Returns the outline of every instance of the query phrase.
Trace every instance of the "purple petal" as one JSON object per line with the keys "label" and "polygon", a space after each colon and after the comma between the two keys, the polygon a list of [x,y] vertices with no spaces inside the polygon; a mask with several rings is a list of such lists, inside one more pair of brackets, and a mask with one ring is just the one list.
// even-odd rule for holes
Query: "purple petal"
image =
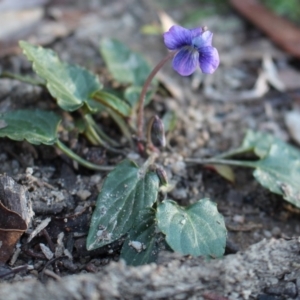
{"label": "purple petal", "polygon": [[191,31],[191,35],[192,39],[196,38],[197,37],[201,36],[201,35],[203,31],[201,27],[196,28],[189,30]]}
{"label": "purple petal", "polygon": [[219,55],[217,49],[213,47],[209,46],[210,47],[204,47],[200,49],[199,54],[199,59],[200,69],[201,69],[203,73],[211,74],[216,70],[219,65]]}
{"label": "purple petal", "polygon": [[164,33],[163,38],[164,36],[164,42],[166,46],[169,50],[174,50],[179,49],[184,46],[191,45],[192,41],[191,30],[183,28],[183,27],[176,25],[175,25],[170,28],[168,32]]}
{"label": "purple petal", "polygon": [[203,47],[207,47],[211,46],[212,42],[213,33],[209,31],[205,31],[200,35],[194,38],[193,39],[192,41],[193,45],[199,49]]}
{"label": "purple petal", "polygon": [[187,47],[185,47],[176,54],[173,60],[173,69],[183,76],[187,76],[192,74],[194,72],[198,65],[199,53],[196,51],[192,50]]}

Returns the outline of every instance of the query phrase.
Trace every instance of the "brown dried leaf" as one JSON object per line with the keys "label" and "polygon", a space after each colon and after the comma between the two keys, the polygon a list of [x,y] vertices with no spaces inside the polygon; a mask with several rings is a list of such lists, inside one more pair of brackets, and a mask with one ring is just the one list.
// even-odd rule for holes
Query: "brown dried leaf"
{"label": "brown dried leaf", "polygon": [[283,18],[273,13],[265,7],[255,0],[230,0],[230,2],[235,9],[239,11],[242,15],[261,29],[264,33],[268,35],[270,39],[281,47],[286,51],[291,54],[299,58],[300,58],[300,30],[294,25],[290,22]]}
{"label": "brown dried leaf", "polygon": [[207,165],[206,167],[213,170],[219,174],[221,176],[230,182],[233,183],[235,182],[235,175],[231,167],[224,165],[213,164],[211,165]]}
{"label": "brown dried leaf", "polygon": [[159,11],[158,13],[162,28],[163,32],[165,32],[169,30],[172,26],[177,24],[172,18],[172,17],[167,14],[167,13],[163,11]]}
{"label": "brown dried leaf", "polygon": [[0,262],[5,263],[9,259],[13,252],[14,247],[21,236],[27,228],[26,222],[22,219],[20,215],[8,209],[0,202]]}
{"label": "brown dried leaf", "polygon": [[31,202],[29,199],[26,189],[21,185],[17,183],[10,177],[6,175],[0,175],[0,200],[5,207],[10,210],[20,215],[25,222],[28,227],[34,214],[32,210]]}
{"label": "brown dried leaf", "polygon": [[12,254],[16,243],[27,228],[28,225],[31,221],[33,214],[31,203],[28,198],[25,188],[17,183],[10,177],[6,175],[1,175],[0,178],[0,262],[5,263],[9,258]]}

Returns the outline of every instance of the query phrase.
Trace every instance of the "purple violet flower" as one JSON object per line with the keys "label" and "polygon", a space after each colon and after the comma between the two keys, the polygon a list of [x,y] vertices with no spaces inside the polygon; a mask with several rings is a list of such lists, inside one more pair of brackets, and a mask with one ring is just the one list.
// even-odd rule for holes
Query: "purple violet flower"
{"label": "purple violet flower", "polygon": [[212,74],[217,68],[219,64],[219,55],[217,49],[211,46],[213,34],[209,31],[201,28],[187,29],[177,25],[175,25],[170,28],[168,32],[164,33],[164,43],[168,49],[178,51],[173,58],[173,69],[183,76],[191,75],[196,69],[198,65],[203,73]]}

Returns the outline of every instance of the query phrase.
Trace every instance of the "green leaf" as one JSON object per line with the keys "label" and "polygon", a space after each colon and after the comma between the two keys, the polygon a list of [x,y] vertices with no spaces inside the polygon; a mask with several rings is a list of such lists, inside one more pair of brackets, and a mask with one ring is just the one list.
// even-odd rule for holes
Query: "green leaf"
{"label": "green leaf", "polygon": [[164,115],[162,119],[162,120],[164,124],[165,132],[169,132],[173,131],[176,127],[177,121],[177,116],[175,112],[173,111],[167,111]]}
{"label": "green leaf", "polygon": [[131,112],[131,108],[126,102],[114,95],[110,93],[101,91],[98,91],[93,95],[93,99],[108,107],[112,109],[119,114],[123,116],[130,116]]}
{"label": "green leaf", "polygon": [[166,241],[173,250],[184,255],[220,257],[224,254],[226,241],[226,230],[224,220],[221,214],[219,214],[215,203],[212,202],[208,199],[203,199],[187,207],[180,207],[176,202],[169,200],[165,200],[158,206],[157,215],[158,226],[162,232],[166,235]]}
{"label": "green leaf", "polygon": [[19,44],[28,59],[33,62],[33,68],[37,74],[47,82],[47,87],[51,95],[56,98],[59,106],[63,109],[69,111],[73,111],[81,107],[84,103],[90,99],[94,93],[102,88],[102,86],[96,76],[85,69],[79,66],[61,62],[56,53],[50,49],[46,49],[32,45],[22,40]]}
{"label": "green leaf", "polygon": [[116,40],[110,39],[103,39],[100,44],[100,51],[110,72],[114,79],[120,83],[125,84],[130,84],[138,86],[142,86],[150,73],[151,69],[149,65],[143,57],[139,54],[132,51],[126,46],[120,42]]}
{"label": "green leaf", "polygon": [[[142,91],[142,87],[138,86],[130,86],[126,88],[124,94],[124,98],[127,100],[131,107],[135,107],[137,105],[141,91]],[[154,90],[149,90],[146,94],[144,106],[149,104],[154,93]]]}
{"label": "green leaf", "polygon": [[98,197],[96,207],[92,217],[90,228],[87,240],[87,249],[92,250],[110,243],[120,238],[130,230],[134,222],[135,218],[139,215],[140,211],[146,208],[151,207],[156,200],[159,188],[159,180],[157,176],[154,172],[148,172],[144,175],[142,170],[129,160],[125,160],[109,173],[104,183],[101,191]]}
{"label": "green leaf", "polygon": [[129,232],[128,237],[125,241],[122,248],[120,257],[124,259],[128,265],[136,266],[150,263],[156,261],[158,255],[159,249],[159,245],[157,239],[156,227],[155,212],[153,209],[149,208],[141,212],[137,219],[136,219],[132,228]]}
{"label": "green leaf", "polygon": [[256,170],[252,173],[259,183],[273,192],[282,195],[284,199],[300,208],[300,151],[291,146],[280,141],[281,142],[276,142],[272,145],[267,154],[263,159],[256,162]]}
{"label": "green leaf", "polygon": [[300,207],[300,151],[294,147],[275,137],[269,134],[257,132],[248,131],[243,143],[243,147],[251,146],[257,155],[262,159],[256,162],[256,169],[253,174],[257,181],[272,192],[282,195],[284,199],[298,207]]}
{"label": "green leaf", "polygon": [[217,156],[219,158],[226,158],[252,151],[260,158],[262,158],[266,155],[270,148],[273,143],[280,143],[285,144],[283,141],[269,134],[261,132],[257,132],[250,130],[248,130],[240,147],[230,150],[229,151]]}
{"label": "green leaf", "polygon": [[245,152],[249,150],[253,150],[257,156],[261,158],[265,156],[268,152],[270,148],[273,143],[278,143],[285,144],[283,141],[269,134],[261,132],[255,132],[251,130],[248,130],[244,139],[241,146],[241,149],[245,149]]}
{"label": "green leaf", "polygon": [[24,139],[33,144],[44,144],[51,145],[55,143],[57,139],[57,129],[61,119],[59,116],[52,112],[45,111],[39,110],[17,110],[15,111],[10,111],[0,115],[0,120],[6,124],[6,127],[0,129],[0,137],[7,137],[13,140],[22,141]]}

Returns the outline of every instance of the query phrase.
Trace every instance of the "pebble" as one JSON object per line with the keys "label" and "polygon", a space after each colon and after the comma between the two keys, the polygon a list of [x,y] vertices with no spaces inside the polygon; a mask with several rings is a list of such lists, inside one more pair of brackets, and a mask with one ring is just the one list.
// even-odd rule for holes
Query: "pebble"
{"label": "pebble", "polygon": [[185,162],[181,161],[178,161],[176,162],[171,166],[172,170],[175,174],[182,175],[183,175],[183,174],[186,170],[186,166]]}
{"label": "pebble", "polygon": [[233,221],[236,223],[243,224],[245,221],[245,216],[241,215],[237,215],[237,214],[233,216]]}
{"label": "pebble", "polygon": [[141,157],[140,156],[139,154],[134,152],[130,152],[129,154],[128,152],[127,158],[133,160],[137,160]]}
{"label": "pebble", "polygon": [[56,201],[60,202],[64,200],[65,198],[64,194],[60,191],[51,191],[51,194],[55,197]]}
{"label": "pebble", "polygon": [[292,282],[288,282],[288,284],[287,282],[284,288],[284,295],[289,296],[287,297],[292,297],[292,298],[296,297],[297,293],[297,289],[296,285]]}
{"label": "pebble", "polygon": [[298,291],[299,295],[300,293],[300,278],[299,276],[296,280],[296,284]]}
{"label": "pebble", "polygon": [[91,192],[87,190],[78,190],[76,194],[80,199],[84,201],[85,200],[90,196],[91,196]]}
{"label": "pebble", "polygon": [[178,188],[180,189],[176,189],[171,193],[173,197],[177,200],[179,200],[186,199],[188,195],[187,193],[187,189],[183,188]]}
{"label": "pebble", "polygon": [[272,237],[272,233],[270,231],[266,230],[264,230],[263,233],[266,238],[271,238]]}
{"label": "pebble", "polygon": [[100,183],[100,182],[102,178],[103,177],[97,174],[90,177],[90,179],[91,183],[96,184]]}
{"label": "pebble", "polygon": [[279,238],[280,236],[281,238],[281,229],[278,227],[274,227],[271,232],[272,232],[272,236],[275,237]]}

